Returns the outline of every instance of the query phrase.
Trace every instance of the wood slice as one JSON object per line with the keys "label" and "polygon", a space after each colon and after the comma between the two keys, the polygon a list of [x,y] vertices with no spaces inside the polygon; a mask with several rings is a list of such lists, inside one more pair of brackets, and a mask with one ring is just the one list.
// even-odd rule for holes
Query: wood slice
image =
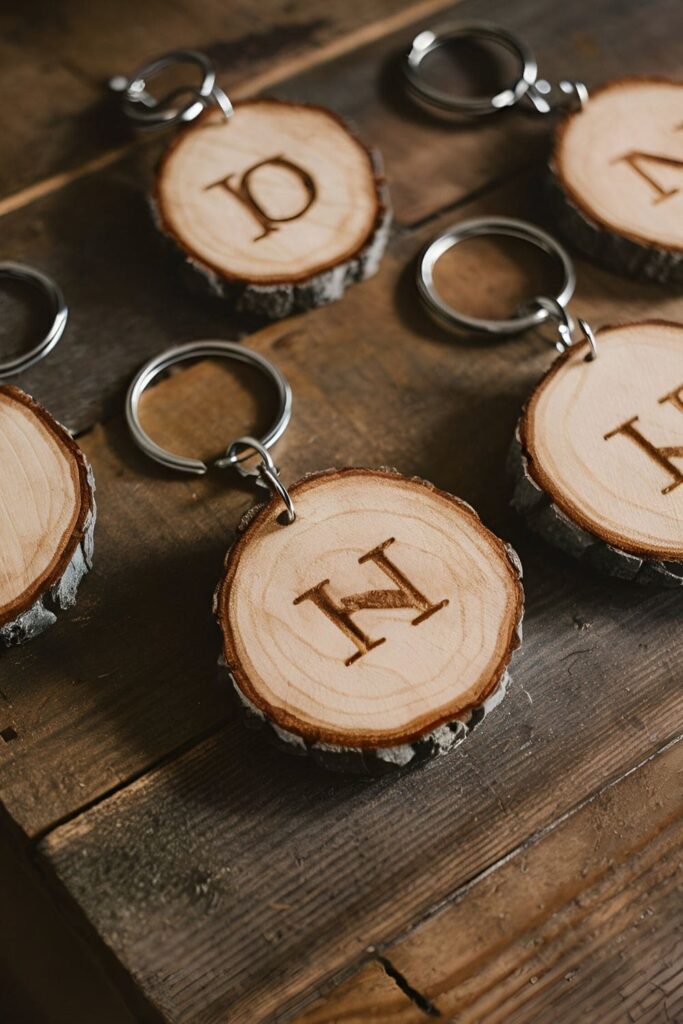
{"label": "wood slice", "polygon": [[224,658],[241,701],[291,752],[310,753],[328,768],[372,773],[415,762],[453,748],[502,698],[508,681],[507,667],[513,650],[519,645],[523,601],[520,564],[514,552],[485,528],[469,505],[427,483],[386,470],[335,469],[305,477],[290,489],[298,516],[292,525],[280,525],[281,502],[271,501],[247,517],[240,536],[228,555],[225,574],[216,594],[216,614],[224,636]]}
{"label": "wood slice", "polygon": [[56,620],[56,611],[73,605],[79,583],[91,566],[95,517],[94,484],[90,468],[82,452],[69,433],[34,400],[16,387],[0,385],[0,489],[2,513],[0,520],[0,645],[7,646],[18,644],[39,634]]}
{"label": "wood slice", "polygon": [[513,503],[539,532],[572,554],[585,557],[613,575],[644,580],[655,578],[673,585],[683,585],[683,325],[658,320],[604,328],[597,333],[598,358],[586,362],[587,344],[577,345],[558,358],[536,388],[522,416],[511,456],[517,479]]}
{"label": "wood slice", "polygon": [[239,309],[277,318],[339,298],[350,283],[363,280],[376,271],[388,238],[390,219],[388,194],[378,162],[336,115],[323,108],[268,99],[240,102],[228,122],[216,111],[208,112],[180,134],[165,154],[157,174],[153,202],[159,226],[179,246],[191,264],[201,272],[213,291],[235,302]]}
{"label": "wood slice", "polygon": [[630,78],[614,81],[593,93],[581,111],[567,115],[556,129],[552,167],[555,184],[555,210],[561,227],[584,252],[618,271],[661,281],[683,281],[683,82],[652,78]]}

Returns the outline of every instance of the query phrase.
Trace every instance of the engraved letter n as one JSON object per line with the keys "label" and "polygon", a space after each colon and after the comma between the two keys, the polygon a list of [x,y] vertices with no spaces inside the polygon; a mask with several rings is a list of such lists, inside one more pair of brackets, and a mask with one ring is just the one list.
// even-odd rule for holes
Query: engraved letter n
{"label": "engraved letter n", "polygon": [[359,564],[372,561],[396,586],[389,589],[371,590],[345,597],[337,603],[327,591],[330,580],[326,579],[306,591],[294,600],[295,605],[307,600],[311,600],[358,649],[344,662],[348,666],[384,642],[386,638],[370,639],[352,619],[352,615],[360,610],[379,609],[414,609],[419,613],[411,621],[411,625],[418,625],[449,603],[447,598],[433,605],[410,581],[386,554],[386,549],[395,542],[393,537],[385,541],[358,559]]}

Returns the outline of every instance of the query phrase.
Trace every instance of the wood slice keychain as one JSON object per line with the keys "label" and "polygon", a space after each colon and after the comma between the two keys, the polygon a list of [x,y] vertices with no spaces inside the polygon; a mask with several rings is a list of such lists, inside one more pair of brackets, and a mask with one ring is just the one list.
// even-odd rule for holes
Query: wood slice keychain
{"label": "wood slice keychain", "polygon": [[[92,563],[95,510],[93,477],[84,454],[68,432],[41,405],[17,387],[0,383],[0,494],[2,498],[0,520],[0,646],[17,645],[41,633],[56,620],[57,612],[74,604],[78,587]],[[52,310],[52,326],[38,344],[28,352],[0,363],[0,382],[18,373],[47,355],[59,341],[67,321],[67,309],[61,292],[53,281],[32,268],[15,263],[0,263],[0,276],[27,284],[45,295]]]}
{"label": "wood slice keychain", "polygon": [[[508,31],[488,22],[454,23],[435,30],[424,30],[415,37],[403,65],[410,95],[432,111],[462,118],[479,118],[523,103],[540,114],[562,114],[555,128],[549,187],[552,211],[559,228],[581,251],[620,272],[653,279],[662,283],[683,281],[683,82],[657,78],[626,78],[610,82],[590,94],[583,82],[566,80],[554,85],[538,77],[537,61],[525,42]],[[455,40],[485,41],[511,53],[518,63],[518,78],[494,96],[461,97],[432,83],[424,71],[429,57]]]}
{"label": "wood slice keychain", "polygon": [[228,555],[215,598],[215,612],[223,637],[223,662],[250,721],[267,728],[274,739],[290,753],[309,754],[327,768],[373,774],[416,762],[454,748],[503,697],[509,681],[508,662],[521,641],[522,598],[521,567],[514,551],[484,527],[470,506],[425,481],[384,469],[342,468],[312,473],[285,489],[268,449],[283,433],[290,416],[291,392],[280,371],[258,354],[228,342],[204,342],[173,349],[145,366],[131,386],[126,409],[135,441],[150,456],[168,467],[201,474],[209,467],[159,448],[142,430],[137,412],[141,393],[158,374],[180,360],[215,354],[248,362],[263,370],[278,389],[280,408],[276,423],[264,438],[239,437],[216,464],[251,477],[271,494],[268,500],[246,513]]}
{"label": "wood slice keychain", "polygon": [[583,252],[618,271],[663,282],[683,282],[683,81],[644,77],[615,80],[592,93],[590,101],[580,111],[569,113],[556,127],[552,164],[555,186],[555,210],[559,226]]}
{"label": "wood slice keychain", "polygon": [[[433,241],[422,255],[418,270],[418,289],[429,311],[443,326],[500,335],[510,335],[551,320],[557,326],[560,355],[537,386],[522,414],[509,457],[515,480],[513,503],[534,530],[564,550],[615,576],[683,586],[683,325],[656,321],[606,327],[594,332],[584,320],[577,319],[583,338],[574,339],[574,324],[565,309],[576,284],[570,257],[552,237],[527,222],[501,217],[462,222]],[[516,237],[534,245],[555,258],[562,268],[563,284],[556,297],[537,297],[517,316],[508,320],[485,320],[466,316],[444,301],[434,282],[434,265],[442,254],[465,239],[487,235]]]}
{"label": "wood slice keychain", "polygon": [[[377,154],[368,150],[338,116],[322,107],[263,98],[232,104],[216,84],[212,66],[205,55],[186,50],[166,55],[138,70],[131,79],[115,78],[111,86],[124,93],[124,110],[139,126],[151,128],[184,125],[159,163],[151,199],[158,225],[215,293],[230,300],[240,310],[275,318],[338,299],[351,283],[363,280],[376,272],[388,239],[391,217],[388,193]],[[199,88],[178,89],[157,101],[147,92],[147,83],[163,70],[178,63],[198,66],[204,78]]]}

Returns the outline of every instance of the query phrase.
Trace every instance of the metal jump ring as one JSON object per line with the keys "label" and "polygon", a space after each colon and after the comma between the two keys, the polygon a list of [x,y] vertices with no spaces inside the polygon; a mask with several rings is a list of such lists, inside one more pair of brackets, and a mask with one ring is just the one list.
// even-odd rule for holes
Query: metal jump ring
{"label": "metal jump ring", "polygon": [[[486,22],[448,24],[439,30],[425,30],[416,35],[404,63],[404,70],[409,88],[417,98],[441,110],[472,116],[486,115],[514,105],[519,102],[536,82],[538,71],[536,59],[526,44],[508,31],[492,23]],[[514,84],[491,97],[461,98],[437,88],[426,81],[422,72],[423,62],[428,56],[451,40],[463,38],[472,39],[486,39],[501,45],[517,58],[519,65],[519,74]]]}
{"label": "metal jump ring", "polygon": [[15,357],[0,362],[0,380],[8,378],[17,374],[40,361],[52,351],[62,337],[68,318],[68,309],[61,289],[50,277],[29,266],[13,262],[0,262],[0,278],[12,279],[38,289],[47,299],[50,305],[52,316],[52,322],[48,331],[38,344],[28,351]]}
{"label": "metal jump ring", "polygon": [[[125,114],[140,127],[154,129],[192,121],[196,118],[211,104],[218,106],[226,119],[233,114],[233,106],[225,93],[216,83],[216,74],[212,63],[206,55],[198,51],[188,50],[177,50],[165,54],[141,67],[129,78],[120,74],[110,79],[109,86],[115,92],[123,94],[123,105]],[[147,90],[147,83],[165,69],[177,64],[191,64],[197,66],[203,74],[200,87],[186,86],[177,88],[157,100]],[[191,98],[182,105],[174,106],[175,101],[189,93]]]}
{"label": "metal jump ring", "polygon": [[[266,448],[257,440],[249,436],[244,436],[233,441],[229,447],[224,458],[219,461],[218,465],[232,465],[242,476],[256,478],[258,484],[268,489],[273,496],[279,496],[285,506],[287,524],[295,522],[296,514],[291,496],[279,477],[279,472]],[[250,457],[251,453],[249,449],[259,455],[261,462],[254,468],[250,468],[240,465],[242,459]],[[239,454],[243,450],[241,458]]]}
{"label": "metal jump ring", "polygon": [[[292,395],[290,385],[280,370],[260,354],[235,343],[215,340],[206,340],[188,343],[171,348],[152,359],[142,367],[131,383],[126,398],[126,419],[134,440],[144,453],[166,467],[199,475],[205,474],[208,469],[207,463],[172,453],[155,443],[141,426],[139,415],[139,403],[143,393],[159,375],[177,363],[196,358],[221,357],[235,360],[252,366],[262,371],[276,387],[279,403],[275,425],[256,443],[267,450],[282,436],[291,418]],[[232,465],[249,457],[248,453],[237,459],[218,459],[215,464],[219,466]]]}
{"label": "metal jump ring", "polygon": [[431,242],[422,253],[417,267],[417,285],[420,296],[429,313],[440,325],[452,330],[464,330],[497,335],[508,335],[518,333],[546,322],[549,317],[548,311],[540,307],[534,311],[507,319],[496,320],[472,317],[460,312],[444,300],[437,288],[433,277],[434,268],[439,258],[456,245],[468,239],[490,235],[512,237],[528,242],[557,260],[561,265],[563,276],[561,288],[555,299],[560,306],[566,306],[574,292],[576,280],[573,264],[566,250],[550,235],[538,227],[522,220],[505,217],[482,217],[461,222],[448,229]]}
{"label": "metal jump ring", "polygon": [[[557,325],[559,337],[554,346],[562,354],[577,343],[574,338],[575,323],[567,310],[556,299],[543,296],[536,296],[527,306],[532,307],[539,307],[546,310],[551,318]],[[585,361],[592,361],[597,358],[598,350],[595,335],[591,327],[585,319],[577,316],[577,323],[585,340],[588,344],[589,350],[585,357]]]}

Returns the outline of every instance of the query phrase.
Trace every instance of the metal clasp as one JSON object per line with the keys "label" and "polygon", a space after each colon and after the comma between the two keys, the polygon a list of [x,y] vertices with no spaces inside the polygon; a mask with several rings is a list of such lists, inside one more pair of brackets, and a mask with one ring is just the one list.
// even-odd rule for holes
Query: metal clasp
{"label": "metal clasp", "polygon": [[[296,518],[296,514],[293,502],[286,488],[279,477],[279,471],[267,449],[255,439],[249,436],[244,436],[233,441],[227,450],[225,456],[215,461],[215,465],[220,468],[234,467],[244,478],[254,478],[258,486],[268,489],[272,496],[277,496],[282,500],[285,506],[285,524],[292,524]],[[241,463],[252,454],[257,454],[261,461],[254,467],[247,467]]]}
{"label": "metal clasp", "polygon": [[[120,75],[112,77],[108,82],[110,90],[123,95],[123,111],[129,119],[143,129],[154,130],[173,125],[191,122],[210,106],[216,106],[227,120],[233,115],[233,106],[225,93],[216,83],[216,74],[212,63],[206,55],[198,51],[188,50],[176,50],[163,55],[139,68],[130,78]],[[157,100],[147,89],[149,82],[166,69],[179,64],[187,64],[200,68],[202,79],[200,86],[178,86]]]}
{"label": "metal clasp", "polygon": [[[544,79],[539,79],[537,60],[528,45],[511,32],[493,23],[486,22],[448,23],[437,30],[426,29],[416,35],[403,64],[408,88],[416,100],[443,112],[470,118],[488,115],[516,105],[527,98],[536,112],[546,114],[569,108],[576,109],[588,100],[588,90],[583,82],[564,80],[554,86]],[[517,79],[495,95],[472,98],[461,97],[432,85],[425,76],[423,66],[425,59],[454,39],[481,40],[490,42],[512,54],[518,64]]]}
{"label": "metal clasp", "polygon": [[559,353],[563,353],[580,342],[573,338],[577,324],[590,350],[585,357],[585,361],[592,361],[597,358],[597,343],[594,332],[585,319],[578,317],[575,322],[566,309],[557,299],[543,296],[537,296],[528,304],[527,308],[544,310],[552,321],[556,324],[558,335],[555,346]]}
{"label": "metal clasp", "polygon": [[536,112],[542,114],[552,114],[563,111],[574,111],[582,109],[589,97],[588,89],[582,81],[576,80],[561,80],[556,86],[544,79],[537,79],[528,89],[526,96]]}

